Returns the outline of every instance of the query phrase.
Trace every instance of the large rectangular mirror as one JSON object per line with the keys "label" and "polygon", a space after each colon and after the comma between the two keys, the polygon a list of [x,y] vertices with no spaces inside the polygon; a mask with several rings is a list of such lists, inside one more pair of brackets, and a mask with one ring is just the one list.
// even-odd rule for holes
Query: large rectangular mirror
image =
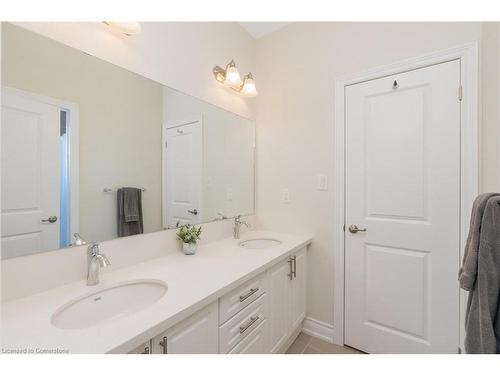
{"label": "large rectangular mirror", "polygon": [[2,23],[1,213],[2,257],[7,258],[67,247],[74,243],[77,233],[86,241],[98,241],[173,228],[178,223],[202,223],[254,212],[254,123],[249,120],[62,44],[8,23]]}

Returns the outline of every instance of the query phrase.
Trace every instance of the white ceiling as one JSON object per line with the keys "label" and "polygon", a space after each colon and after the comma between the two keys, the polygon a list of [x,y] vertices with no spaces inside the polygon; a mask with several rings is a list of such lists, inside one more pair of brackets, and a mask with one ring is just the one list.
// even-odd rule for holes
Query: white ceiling
{"label": "white ceiling", "polygon": [[257,39],[269,34],[289,24],[289,22],[238,22],[253,38]]}

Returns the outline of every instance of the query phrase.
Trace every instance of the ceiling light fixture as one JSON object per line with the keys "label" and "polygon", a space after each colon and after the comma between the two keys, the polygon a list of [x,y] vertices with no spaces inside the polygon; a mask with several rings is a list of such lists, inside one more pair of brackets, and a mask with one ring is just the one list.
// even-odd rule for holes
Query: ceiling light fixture
{"label": "ceiling light fixture", "polygon": [[225,69],[219,66],[215,66],[213,69],[214,76],[217,81],[225,86],[230,88],[243,96],[248,97],[254,97],[258,95],[256,88],[255,81],[251,72],[244,76],[244,79],[242,80],[239,72],[233,59],[231,62],[227,64]]}
{"label": "ceiling light fixture", "polygon": [[141,32],[141,26],[139,22],[119,22],[103,21],[104,25],[105,24],[112,29],[125,35],[130,36],[138,34]]}

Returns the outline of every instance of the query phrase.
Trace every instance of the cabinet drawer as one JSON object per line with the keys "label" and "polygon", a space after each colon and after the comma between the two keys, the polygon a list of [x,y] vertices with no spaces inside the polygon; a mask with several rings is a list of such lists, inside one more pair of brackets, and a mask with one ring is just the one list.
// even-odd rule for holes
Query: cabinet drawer
{"label": "cabinet drawer", "polygon": [[267,329],[266,322],[268,321],[263,321],[246,337],[237,344],[228,354],[264,354],[268,353],[266,329]]}
{"label": "cabinet drawer", "polygon": [[267,318],[267,312],[266,295],[264,294],[241,311],[219,328],[219,353],[227,353],[238,344],[241,340],[245,338]]}
{"label": "cabinet drawer", "polygon": [[264,274],[262,274],[228,293],[219,299],[219,324],[221,325],[233,316],[265,293],[265,281]]}

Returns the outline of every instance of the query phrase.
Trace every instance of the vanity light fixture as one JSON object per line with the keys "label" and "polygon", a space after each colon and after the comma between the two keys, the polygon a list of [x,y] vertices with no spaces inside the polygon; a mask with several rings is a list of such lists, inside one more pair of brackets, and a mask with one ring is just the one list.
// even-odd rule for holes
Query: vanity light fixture
{"label": "vanity light fixture", "polygon": [[255,81],[251,72],[244,76],[244,79],[242,80],[239,72],[233,59],[231,62],[227,64],[225,69],[219,66],[215,66],[213,69],[214,76],[217,81],[225,86],[230,88],[243,96],[248,97],[254,97],[258,95],[256,88]]}
{"label": "vanity light fixture", "polygon": [[139,22],[119,22],[103,21],[104,25],[105,24],[112,29],[116,31],[124,34],[128,36],[130,36],[138,34],[141,32],[141,26]]}

